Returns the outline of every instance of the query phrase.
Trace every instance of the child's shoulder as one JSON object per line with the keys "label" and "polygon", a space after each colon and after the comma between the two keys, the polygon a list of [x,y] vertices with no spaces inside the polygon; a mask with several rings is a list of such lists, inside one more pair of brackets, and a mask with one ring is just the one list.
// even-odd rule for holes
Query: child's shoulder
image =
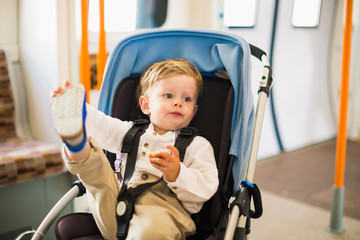
{"label": "child's shoulder", "polygon": [[192,147],[204,146],[205,147],[211,147],[212,149],[212,146],[209,140],[207,139],[203,136],[199,135],[200,136],[195,136],[193,140],[190,145],[191,146],[192,144]]}

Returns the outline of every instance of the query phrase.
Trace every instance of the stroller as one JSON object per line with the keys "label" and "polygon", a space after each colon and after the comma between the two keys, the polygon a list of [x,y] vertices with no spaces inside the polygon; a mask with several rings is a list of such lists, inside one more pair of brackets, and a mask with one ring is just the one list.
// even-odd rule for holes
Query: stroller
{"label": "stroller", "polygon": [[[260,217],[262,213],[262,206],[260,192],[256,185],[252,183],[255,167],[266,100],[270,93],[272,82],[271,69],[265,53],[256,47],[248,44],[245,40],[235,35],[225,33],[194,30],[164,30],[144,33],[132,36],[119,43],[113,50],[108,59],[99,98],[98,108],[106,114],[127,121],[144,118],[139,108],[134,94],[141,75],[152,63],[172,58],[183,58],[193,63],[203,75],[204,83],[202,95],[198,99],[199,110],[190,125],[198,128],[213,146],[219,172],[219,187],[216,193],[209,201],[205,203],[202,209],[194,218],[197,228],[197,233],[187,239],[244,239],[250,231],[250,219]],[[74,213],[60,218],[55,225],[55,233],[58,239],[89,239],[102,239],[91,214],[85,213]],[[54,207],[49,213],[39,227],[32,239],[41,239],[63,208],[74,198],[81,195],[86,191],[78,180],[74,185]],[[264,63],[264,69],[260,84],[257,108],[255,112],[251,90],[251,54]],[[111,165],[114,166],[115,154],[106,153]],[[250,204],[253,199],[254,210],[250,210]]]}

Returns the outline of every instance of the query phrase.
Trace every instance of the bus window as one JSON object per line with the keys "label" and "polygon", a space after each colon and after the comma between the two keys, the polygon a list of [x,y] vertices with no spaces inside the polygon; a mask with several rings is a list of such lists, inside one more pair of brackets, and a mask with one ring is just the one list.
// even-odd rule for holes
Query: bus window
{"label": "bus window", "polygon": [[317,27],[319,23],[320,12],[321,6],[321,0],[294,0],[293,6],[292,17],[292,25],[295,27]]}
{"label": "bus window", "polygon": [[224,25],[228,27],[246,27],[250,28],[255,26],[255,22],[257,9],[257,0],[224,0]]}
{"label": "bus window", "polygon": [[[165,22],[167,9],[167,0],[127,0],[105,0],[104,6],[105,18],[105,32],[126,32],[133,31],[137,28],[153,28],[160,27]],[[89,0],[89,30],[93,32],[99,32],[99,0]]]}
{"label": "bus window", "polygon": [[167,0],[137,0],[136,24],[136,28],[155,28],[160,27],[164,24],[167,14]]}
{"label": "bus window", "polygon": [[[131,31],[135,30],[136,22],[136,13],[137,1],[115,0],[105,0],[104,4],[105,32],[122,32]],[[88,27],[90,31],[95,32],[99,31],[99,0],[89,0],[89,10]]]}

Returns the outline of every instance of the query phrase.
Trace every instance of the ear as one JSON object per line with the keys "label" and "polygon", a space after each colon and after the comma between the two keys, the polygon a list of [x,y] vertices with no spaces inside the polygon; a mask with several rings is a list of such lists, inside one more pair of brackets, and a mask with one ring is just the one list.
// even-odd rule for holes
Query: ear
{"label": "ear", "polygon": [[198,109],[198,105],[195,105],[193,113],[193,118],[197,112]]}
{"label": "ear", "polygon": [[149,106],[149,102],[147,97],[143,96],[142,95],[139,99],[139,104],[142,111],[145,115],[149,115],[150,113]]}

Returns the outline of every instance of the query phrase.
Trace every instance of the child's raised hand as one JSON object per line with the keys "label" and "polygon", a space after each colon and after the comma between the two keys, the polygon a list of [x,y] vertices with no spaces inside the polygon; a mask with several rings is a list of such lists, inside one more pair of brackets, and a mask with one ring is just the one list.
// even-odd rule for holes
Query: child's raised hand
{"label": "child's raised hand", "polygon": [[177,148],[173,146],[169,146],[165,147],[170,150],[171,152],[172,153],[166,152],[159,152],[153,155],[150,155],[150,161],[152,165],[153,166],[163,172],[163,176],[166,181],[172,182],[176,181],[180,171],[180,163],[179,152]]}

